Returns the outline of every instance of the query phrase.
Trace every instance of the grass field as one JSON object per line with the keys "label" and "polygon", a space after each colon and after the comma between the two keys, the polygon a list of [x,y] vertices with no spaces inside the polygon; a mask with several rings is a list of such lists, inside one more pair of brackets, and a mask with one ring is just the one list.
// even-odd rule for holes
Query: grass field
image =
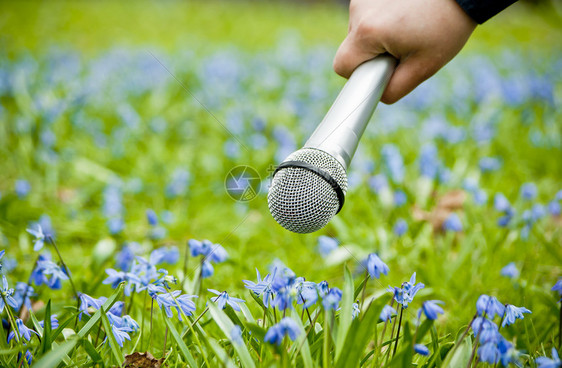
{"label": "grass field", "polygon": [[[0,258],[9,286],[15,289],[17,308],[3,307],[0,366],[26,366],[17,353],[29,351],[38,366],[109,366],[123,363],[126,354],[148,351],[167,366],[468,366],[474,345],[477,364],[486,366],[486,344],[477,333],[464,335],[483,293],[497,298],[501,303],[529,308],[523,319],[499,330],[512,347],[502,358],[535,367],[535,357],[550,356],[552,346],[559,349],[560,295],[551,289],[562,276],[562,35],[560,17],[548,8],[518,4],[479,28],[457,59],[395,106],[378,106],[349,171],[350,189],[342,212],[322,231],[307,236],[289,233],[274,222],[267,208],[267,187],[271,168],[302,145],[345,84],[331,69],[333,54],[347,31],[347,10],[331,3],[29,2],[0,4]],[[303,292],[303,281],[290,275],[344,290],[338,313],[328,303],[331,299],[318,288],[319,302],[306,311],[300,306],[263,308],[241,281],[274,272],[284,283],[277,295]],[[424,285],[408,308],[403,308],[402,330],[395,349],[392,323],[377,322],[382,306],[393,298],[387,286],[400,286],[414,273]],[[262,179],[260,195],[248,202],[233,201],[225,190],[225,178],[230,169],[247,164],[259,173]],[[162,268],[179,281],[170,289],[197,296],[194,312],[188,306],[167,319],[158,307],[166,295],[167,286]],[[125,303],[115,313],[90,303],[89,315],[76,322],[76,292]],[[298,327],[297,343],[286,337],[280,346],[263,341],[271,327],[287,314]],[[208,300],[215,295],[206,289],[225,291],[246,301],[240,313],[229,306],[223,312]],[[364,284],[364,259],[375,252],[391,271]],[[8,333],[20,310],[23,322],[41,335],[22,344],[24,336],[6,342]],[[213,261],[189,239],[208,239],[229,253]],[[423,301],[441,300],[444,312],[435,320],[417,315]],[[40,254],[52,254],[51,268],[25,287]],[[131,273],[117,290],[103,283],[109,268]],[[119,333],[108,333],[127,315],[140,324],[123,330],[132,340],[119,344]],[[27,230],[43,227],[45,247],[34,252],[34,238]],[[133,253],[152,262],[143,272],[130,268]],[[37,321],[56,313],[61,328],[39,327]],[[326,255],[318,253],[332,243],[321,235],[337,239],[337,246]],[[430,355],[414,354],[416,344],[426,344]],[[31,314],[22,307],[23,294],[30,296]],[[359,315],[351,322],[352,303],[358,300]],[[58,273],[61,289],[51,284]],[[148,285],[166,290],[149,293]],[[128,296],[122,290],[137,285]]]}

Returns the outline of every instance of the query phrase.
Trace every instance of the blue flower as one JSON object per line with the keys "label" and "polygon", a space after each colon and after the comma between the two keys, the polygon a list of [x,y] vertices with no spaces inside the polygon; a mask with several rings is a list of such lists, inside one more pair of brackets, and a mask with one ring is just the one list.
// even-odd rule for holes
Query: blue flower
{"label": "blue flower", "polygon": [[[258,282],[256,283],[252,281],[247,280],[243,280],[246,288],[252,291],[257,295],[262,295],[263,303],[266,308],[269,307],[269,302],[271,299],[271,297],[274,293],[271,287],[272,280],[275,278],[275,274],[273,275],[267,274],[262,281],[260,273],[256,268],[256,272],[258,276]],[[277,272],[277,269],[273,270]]]}
{"label": "blue flower", "polygon": [[61,280],[67,280],[68,278],[67,274],[55,263],[49,260],[46,256],[41,255],[32,274],[32,278],[37,285],[46,284],[49,288],[54,289],[59,289],[62,287]]}
{"label": "blue flower", "polygon": [[129,340],[130,341],[131,339],[128,333],[128,328],[123,327],[119,327],[115,324],[111,325],[112,332],[118,345],[122,348],[125,340]]}
{"label": "blue flower", "polygon": [[300,298],[298,298],[298,304],[303,303],[303,308],[308,308],[317,303],[319,297],[318,292],[318,285],[313,282],[305,281],[302,285],[300,291]]}
{"label": "blue flower", "polygon": [[382,148],[381,153],[385,167],[393,181],[396,183],[402,182],[404,177],[404,168],[403,159],[398,148],[392,144],[385,144]]}
{"label": "blue flower", "polygon": [[513,305],[508,304],[506,307],[505,311],[505,315],[502,323],[502,327],[506,327],[504,326],[509,325],[514,324],[516,319],[522,319],[524,318],[523,313],[532,313],[530,310],[524,307],[517,307]]}
{"label": "blue flower", "polygon": [[126,296],[130,296],[132,291],[133,287],[141,282],[139,277],[133,273],[127,272],[117,271],[110,268],[105,270],[109,277],[108,277],[101,282],[104,284],[110,284],[113,289],[117,288],[122,282],[127,282],[124,292]]}
{"label": "blue flower", "polygon": [[301,332],[297,323],[289,317],[285,317],[277,324],[271,327],[267,332],[263,340],[271,344],[275,344],[280,345],[282,342],[284,337],[287,336],[293,341],[299,336]]}
{"label": "blue flower", "polygon": [[502,337],[497,345],[500,355],[500,360],[503,366],[507,367],[511,363],[519,367],[521,365],[519,361],[519,354],[514,348],[512,344]]}
{"label": "blue flower", "polygon": [[527,200],[531,200],[535,198],[537,194],[537,188],[535,184],[533,183],[526,183],[521,186],[521,197]]}
{"label": "blue flower", "polygon": [[436,177],[441,164],[438,158],[436,146],[432,145],[424,145],[421,150],[419,157],[419,168],[421,175],[433,179]]}
{"label": "blue flower", "polygon": [[368,255],[366,264],[368,273],[371,278],[375,278],[380,279],[381,273],[388,276],[389,268],[377,255],[378,254],[372,253]]}
{"label": "blue flower", "polygon": [[506,213],[507,212],[511,209],[511,205],[510,203],[505,196],[501,193],[497,193],[494,197],[494,206],[497,211]]}
{"label": "blue flower", "polygon": [[388,182],[386,178],[383,174],[379,174],[374,176],[369,179],[369,187],[377,194],[384,189],[388,187]]}
{"label": "blue flower", "polygon": [[552,201],[548,203],[548,209],[549,213],[553,216],[559,216],[561,213],[561,204],[556,201]]}
{"label": "blue flower", "polygon": [[242,330],[240,326],[238,325],[233,325],[230,332],[230,337],[231,341],[235,344],[242,345],[243,343],[242,334]]}
{"label": "blue flower", "polygon": [[400,237],[406,233],[408,229],[408,225],[406,221],[405,220],[400,218],[401,219],[398,219],[394,225],[393,230],[394,234]]}
{"label": "blue flower", "polygon": [[179,249],[175,245],[170,247],[163,247],[156,249],[152,251],[149,258],[149,262],[154,265],[159,265],[157,264],[163,263],[174,264],[178,262],[179,258]]}
{"label": "blue flower", "polygon": [[[57,318],[57,314],[53,314],[50,319],[51,323],[51,329],[55,329],[59,327],[59,322]],[[45,323],[42,319],[42,321],[39,321],[39,325],[43,328]]]}
{"label": "blue flower", "polygon": [[0,299],[0,312],[1,314],[4,310],[5,305],[4,300],[5,299],[8,305],[15,309],[18,307],[17,301],[11,296],[14,294],[14,289],[11,288],[10,289],[6,278],[3,274],[2,279],[2,288],[0,289],[0,293],[2,297]]}
{"label": "blue flower", "polygon": [[15,181],[15,191],[18,197],[21,199],[25,198],[29,193],[31,189],[31,186],[27,180],[23,179],[20,179]]}
{"label": "blue flower", "polygon": [[556,350],[553,346],[552,351],[552,359],[550,359],[546,357],[538,357],[535,361],[536,365],[537,363],[537,368],[559,368],[562,364],[557,351]]}
{"label": "blue flower", "polygon": [[[13,296],[17,303],[17,307],[14,309],[20,309],[23,303],[26,307],[30,311],[32,307],[31,304],[30,297],[35,296],[34,288],[26,283],[22,282],[18,282],[16,285],[14,294]],[[25,301],[23,299],[25,294]]]}
{"label": "blue flower", "polygon": [[394,203],[396,207],[400,207],[404,205],[407,201],[407,197],[405,192],[401,190],[396,190],[394,193]]}
{"label": "blue flower", "polygon": [[1,250],[0,253],[0,261],[2,259],[5,253],[5,250]]}
{"label": "blue flower", "polygon": [[78,316],[79,316],[79,320],[81,320],[82,313],[83,313],[89,316],[90,315],[88,309],[91,307],[97,310],[104,304],[101,301],[83,293],[79,293],[80,303],[79,310],[80,312]]}
{"label": "blue flower", "polygon": [[208,289],[208,291],[219,296],[212,298],[211,297],[211,301],[217,303],[219,308],[224,310],[227,304],[231,306],[235,311],[241,311],[240,306],[237,304],[245,302],[244,300],[238,298],[230,297],[225,290],[223,293],[213,289]]}
{"label": "blue flower", "polygon": [[515,279],[519,277],[519,271],[516,266],[514,262],[511,262],[504,267],[503,267],[501,271],[501,275],[507,277],[511,279]]}
{"label": "blue flower", "polygon": [[353,303],[352,308],[352,319],[355,319],[360,313],[360,309],[358,303]]}
{"label": "blue flower", "polygon": [[502,164],[500,160],[498,158],[494,157],[483,157],[479,162],[479,166],[481,171],[484,172],[490,172],[495,171],[501,168]]}
{"label": "blue flower", "polygon": [[324,280],[325,281],[321,281],[317,286],[317,288],[319,295],[319,296],[323,298],[329,291],[329,287],[328,282]]}
{"label": "blue flower", "polygon": [[338,247],[338,241],[334,238],[326,236],[320,236],[318,239],[318,245],[317,247],[318,251],[322,257],[326,257],[334,250]]}
{"label": "blue flower", "polygon": [[120,233],[124,230],[125,226],[125,224],[122,218],[118,217],[114,218],[112,218],[107,221],[107,226],[109,230],[110,234],[115,235]]}
{"label": "blue flower", "polygon": [[128,271],[130,270],[136,255],[141,252],[141,245],[135,242],[131,242],[126,244],[116,256],[116,262],[117,262],[116,266],[123,271]]}
{"label": "blue flower", "polygon": [[342,292],[339,288],[335,287],[331,288],[327,295],[325,295],[322,301],[322,303],[323,307],[327,310],[331,310],[332,309],[337,310],[342,297]]}
{"label": "blue flower", "polygon": [[428,356],[430,352],[429,351],[429,350],[425,345],[421,344],[415,344],[414,347],[414,351],[419,354],[424,356]]}
{"label": "blue flower", "polygon": [[478,314],[481,316],[485,314],[488,318],[493,319],[496,315],[500,317],[504,315],[505,310],[505,306],[501,303],[494,297],[487,296],[489,295],[482,294],[477,301],[476,306]]}
{"label": "blue flower", "polygon": [[391,321],[392,316],[396,315],[397,313],[395,309],[389,305],[385,305],[382,310],[379,317],[381,321]]}
{"label": "blue flower", "polygon": [[154,226],[156,226],[158,223],[158,218],[155,212],[151,209],[147,209],[146,212],[147,222],[148,220],[149,225]]}
{"label": "blue flower", "polygon": [[462,231],[463,227],[460,219],[456,213],[451,213],[446,219],[443,224],[443,229],[447,231],[459,232]]}
{"label": "blue flower", "polygon": [[481,343],[494,342],[498,342],[501,336],[498,331],[498,326],[487,318],[477,317],[471,324],[474,336],[479,336],[479,340]]}
{"label": "blue flower", "polygon": [[198,296],[185,294],[180,295],[181,291],[177,290],[170,293],[168,292],[159,295],[159,298],[156,299],[160,307],[164,309],[168,318],[171,318],[173,315],[171,308],[175,308],[177,312],[179,320],[182,321],[182,312],[187,316],[191,316],[196,309],[195,303],[191,299],[195,298]]}
{"label": "blue flower", "polygon": [[559,278],[557,282],[555,284],[551,289],[553,291],[557,291],[561,297],[562,295],[562,278]]}
{"label": "blue flower", "polygon": [[479,357],[480,361],[491,364],[499,363],[500,353],[495,342],[491,341],[483,344],[479,347],[477,352]]}
{"label": "blue flower", "polygon": [[37,225],[38,230],[26,229],[27,232],[31,234],[35,237],[34,242],[34,251],[38,251],[42,249],[44,245],[45,235],[42,230],[42,227],[39,225]]}
{"label": "blue flower", "polygon": [[392,287],[388,287],[388,291],[393,293],[395,301],[400,304],[406,309],[412,301],[418,291],[426,286],[422,283],[415,284],[416,277],[416,273],[414,272],[409,282],[405,282],[402,284],[402,288]]}
{"label": "blue flower", "polygon": [[219,244],[214,244],[208,240],[199,241],[191,238],[188,242],[190,248],[191,254],[194,257],[202,255],[210,261],[217,263],[224,262],[228,257],[226,250]]}
{"label": "blue flower", "polygon": [[423,302],[422,306],[419,311],[418,314],[418,319],[421,315],[422,311],[426,315],[427,319],[432,320],[436,320],[438,316],[438,314],[442,314],[444,313],[443,309],[437,304],[443,304],[443,302],[438,300],[429,300],[431,301],[427,301]]}
{"label": "blue flower", "polygon": [[[28,328],[21,319],[18,318],[16,321],[16,325],[19,332],[19,335],[25,339],[25,340],[30,341],[32,336],[31,337],[31,333],[33,333],[39,336],[37,332],[33,330]],[[8,342],[10,342],[14,337],[18,341],[19,337],[15,332],[13,329],[8,336]]]}
{"label": "blue flower", "polygon": [[211,277],[214,273],[214,268],[212,264],[206,260],[201,264],[201,276],[202,278],[206,278]]}

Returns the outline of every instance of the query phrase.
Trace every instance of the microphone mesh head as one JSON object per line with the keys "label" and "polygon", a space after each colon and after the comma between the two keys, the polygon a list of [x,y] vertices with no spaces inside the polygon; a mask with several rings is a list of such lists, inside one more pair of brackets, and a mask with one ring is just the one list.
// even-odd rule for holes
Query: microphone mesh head
{"label": "microphone mesh head", "polygon": [[[288,230],[298,233],[311,233],[324,227],[338,211],[340,205],[336,191],[323,177],[309,170],[298,167],[286,167],[280,169],[274,176],[268,194],[268,203],[271,214],[278,223]],[[339,185],[345,195],[347,188],[347,178],[345,169],[334,157],[324,151],[308,148],[303,148],[291,154],[285,161],[302,161],[319,168],[331,175]]]}

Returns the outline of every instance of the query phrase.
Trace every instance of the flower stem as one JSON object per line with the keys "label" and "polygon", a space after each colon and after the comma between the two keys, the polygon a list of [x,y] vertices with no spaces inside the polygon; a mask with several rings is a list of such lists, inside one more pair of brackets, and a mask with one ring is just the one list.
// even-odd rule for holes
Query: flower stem
{"label": "flower stem", "polygon": [[184,285],[187,277],[187,273],[189,256],[189,247],[188,243],[186,243],[185,248],[185,252],[183,268],[183,277],[181,283],[181,287],[182,291],[184,289]]}
{"label": "flower stem", "polygon": [[361,305],[360,309],[362,310],[364,305],[366,289],[367,281],[368,283],[368,278],[369,276],[368,271],[365,271],[365,280],[363,284],[362,293],[361,301]]}
{"label": "flower stem", "polygon": [[141,334],[141,351],[144,351],[143,347],[144,337],[145,316],[146,302],[146,301],[148,293],[148,288],[145,292],[142,308],[142,315]]}
{"label": "flower stem", "polygon": [[162,357],[164,357],[165,356],[167,340],[168,331],[168,327],[166,324],[166,327],[164,339],[164,343],[162,351]]}
{"label": "flower stem", "polygon": [[22,302],[22,304],[19,309],[17,313],[17,315],[21,317],[25,303],[25,301],[28,295],[32,280],[32,276],[38,261],[39,261],[39,256],[38,254],[31,270],[31,273],[28,279],[28,283],[27,283],[25,291],[23,295]]}
{"label": "flower stem", "polygon": [[393,352],[393,358],[395,355],[397,350],[398,342],[400,336],[400,332],[402,319],[404,307],[402,306],[401,305],[400,311],[400,315],[399,320],[397,333],[396,340]]}
{"label": "flower stem", "polygon": [[153,323],[153,309],[154,301],[151,297],[151,304],[150,321],[150,325],[149,340],[149,344],[148,351],[150,351],[152,345],[152,341]]}
{"label": "flower stem", "polygon": [[323,366],[324,368],[328,368],[329,366],[329,360],[328,362],[329,356],[329,339],[330,335],[329,330],[329,323],[328,314],[329,314],[328,310],[325,310],[324,323],[324,331],[323,352]]}
{"label": "flower stem", "polygon": [[[478,345],[479,337],[483,328],[482,327],[482,323],[481,323],[476,336],[474,346],[472,350],[470,358],[467,365],[467,368],[470,368],[474,359],[474,358],[476,351]],[[486,312],[484,312],[482,318],[486,318]]]}

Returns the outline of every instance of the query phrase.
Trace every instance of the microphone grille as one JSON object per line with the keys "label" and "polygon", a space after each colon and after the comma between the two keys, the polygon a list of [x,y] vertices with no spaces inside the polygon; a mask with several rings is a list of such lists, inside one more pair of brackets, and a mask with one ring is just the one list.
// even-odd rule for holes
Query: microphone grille
{"label": "microphone grille", "polygon": [[[268,195],[269,210],[276,221],[286,229],[298,233],[310,233],[318,230],[325,226],[338,211],[340,207],[340,203],[337,192],[329,182],[319,174],[301,167],[282,167],[274,175]],[[293,161],[299,161],[322,170],[331,176],[345,194],[347,189],[347,177],[344,167],[331,155],[321,150],[309,148],[303,148],[291,154],[284,162]]]}

